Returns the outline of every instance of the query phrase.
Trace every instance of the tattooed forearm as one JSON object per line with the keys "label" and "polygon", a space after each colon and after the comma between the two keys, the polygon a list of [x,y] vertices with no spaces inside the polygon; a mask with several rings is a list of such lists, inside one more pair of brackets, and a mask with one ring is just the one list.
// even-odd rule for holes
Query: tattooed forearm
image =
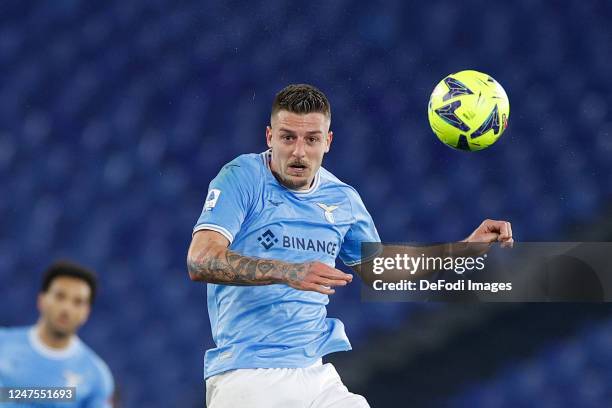
{"label": "tattooed forearm", "polygon": [[280,261],[243,256],[226,248],[218,248],[200,252],[194,256],[188,256],[188,269],[192,279],[212,283],[235,285],[264,285],[276,283],[288,283],[301,280],[307,271],[307,264],[293,264]]}

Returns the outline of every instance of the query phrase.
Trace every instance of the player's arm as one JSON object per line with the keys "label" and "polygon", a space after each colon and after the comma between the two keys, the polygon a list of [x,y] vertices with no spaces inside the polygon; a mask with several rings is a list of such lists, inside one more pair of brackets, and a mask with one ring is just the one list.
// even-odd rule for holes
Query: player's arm
{"label": "player's arm", "polygon": [[[511,223],[507,221],[486,219],[464,240],[454,243],[449,243],[424,247],[394,246],[384,246],[381,251],[378,257],[388,257],[392,258],[399,254],[405,254],[411,257],[439,257],[476,256],[480,255],[486,252],[491,244],[495,242],[500,242],[502,247],[512,247],[514,242]],[[366,284],[370,285],[379,277],[371,272],[374,259],[355,265],[351,266],[352,270],[360,276]],[[416,279],[424,276],[431,271],[416,270],[414,274],[408,275],[403,271],[392,271],[386,272],[386,278],[390,281],[409,278]]]}
{"label": "player's arm", "polygon": [[[375,280],[381,279],[381,275],[377,275],[373,273],[374,267],[374,260],[378,258],[388,258],[395,259],[398,255],[402,257],[405,255],[412,258],[431,257],[443,257],[450,256],[452,244],[445,244],[425,246],[389,245],[382,245],[377,255],[368,260],[358,264],[349,266],[355,273],[359,275],[366,285],[371,286]],[[408,274],[403,270],[390,269],[384,272],[384,278],[388,281],[398,281],[402,279],[416,279],[424,277],[432,271],[425,271],[421,269],[415,270]]]}
{"label": "player's arm", "polygon": [[[91,394],[78,406],[81,408],[111,408],[115,407],[115,393],[116,391],[113,377],[108,367],[102,361],[96,364],[99,370],[99,375],[91,385],[90,390]],[[80,391],[77,387],[77,393]]]}
{"label": "player's arm", "polygon": [[187,263],[189,275],[192,280],[218,284],[235,285],[253,285],[286,284],[296,289],[319,292],[327,295],[335,293],[334,286],[343,286],[352,281],[352,275],[343,272],[319,262],[291,263],[275,260],[244,256],[234,251],[228,249],[229,243],[228,239],[218,232],[210,230],[201,230],[194,234],[187,256]]}

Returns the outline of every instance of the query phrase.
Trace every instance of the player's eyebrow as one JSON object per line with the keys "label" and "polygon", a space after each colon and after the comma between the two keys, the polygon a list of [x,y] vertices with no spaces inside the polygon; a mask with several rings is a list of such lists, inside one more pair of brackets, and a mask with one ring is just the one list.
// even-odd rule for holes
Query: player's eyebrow
{"label": "player's eyebrow", "polygon": [[[285,133],[295,134],[296,132],[290,129],[284,128],[282,126],[279,130],[279,132],[287,132]],[[314,130],[306,132],[309,135],[317,134],[321,134],[323,133],[319,130]]]}

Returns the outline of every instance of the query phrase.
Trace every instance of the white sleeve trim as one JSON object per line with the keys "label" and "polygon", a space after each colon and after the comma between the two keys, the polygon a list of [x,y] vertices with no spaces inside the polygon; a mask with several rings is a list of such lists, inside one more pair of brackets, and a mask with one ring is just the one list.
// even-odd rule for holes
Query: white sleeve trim
{"label": "white sleeve trim", "polygon": [[193,230],[192,235],[196,233],[195,232],[202,230],[211,230],[220,233],[226,238],[227,238],[230,244],[232,243],[234,238],[232,233],[228,230],[220,226],[212,224],[200,224],[195,226]]}

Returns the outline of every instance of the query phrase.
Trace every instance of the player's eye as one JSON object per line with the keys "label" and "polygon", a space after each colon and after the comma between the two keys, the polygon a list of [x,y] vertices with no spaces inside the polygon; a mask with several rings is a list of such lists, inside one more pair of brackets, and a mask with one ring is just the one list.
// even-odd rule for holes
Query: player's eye
{"label": "player's eye", "polygon": [[293,140],[293,136],[289,134],[283,134],[285,135],[281,135],[281,139],[287,141]]}
{"label": "player's eye", "polygon": [[308,142],[312,144],[316,143],[320,140],[316,137],[310,137],[309,139],[308,137]]}

